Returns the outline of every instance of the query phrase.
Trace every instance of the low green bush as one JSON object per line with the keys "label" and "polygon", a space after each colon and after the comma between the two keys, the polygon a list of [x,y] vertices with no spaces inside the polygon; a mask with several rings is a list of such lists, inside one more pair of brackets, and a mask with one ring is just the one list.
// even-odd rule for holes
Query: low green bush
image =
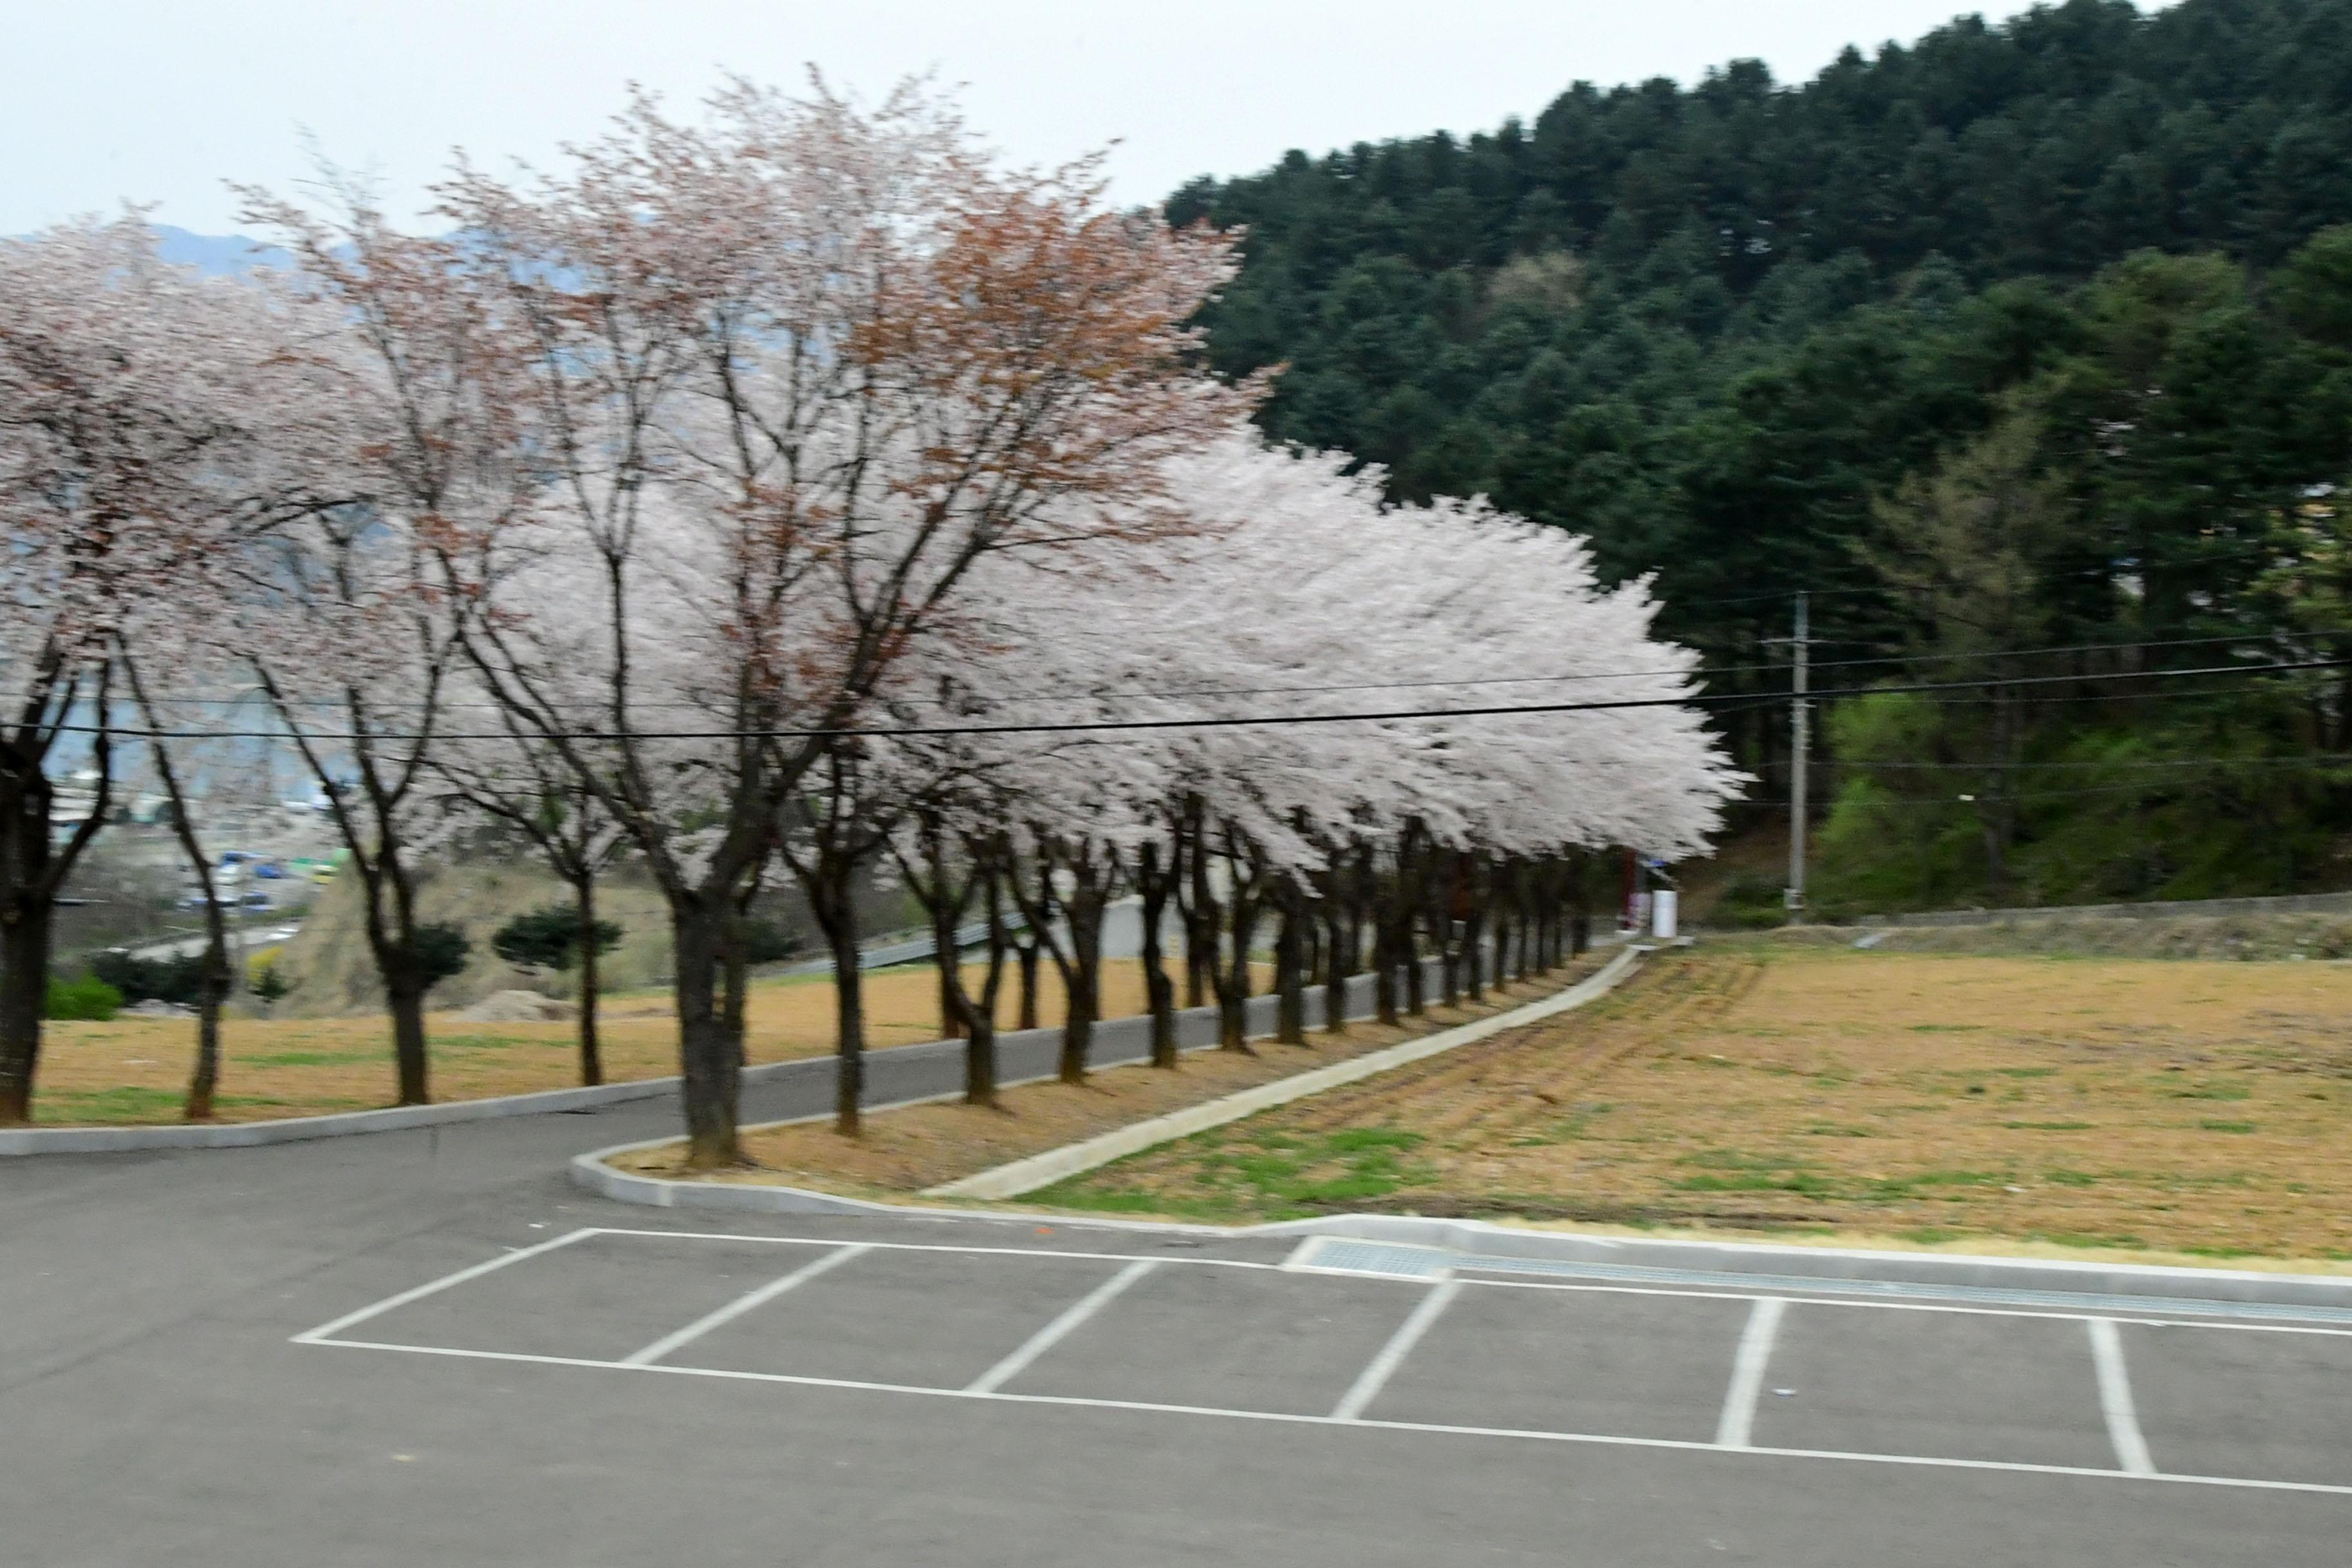
{"label": "low green bush", "polygon": [[1719,928],[1747,930],[1777,927],[1786,922],[1785,891],[1778,879],[1758,872],[1743,872],[1732,878],[1725,886],[1706,923]]}
{"label": "low green bush", "polygon": [[53,1021],[111,1021],[124,1000],[118,989],[92,974],[68,980],[52,975],[47,984],[44,1013],[47,1019]]}

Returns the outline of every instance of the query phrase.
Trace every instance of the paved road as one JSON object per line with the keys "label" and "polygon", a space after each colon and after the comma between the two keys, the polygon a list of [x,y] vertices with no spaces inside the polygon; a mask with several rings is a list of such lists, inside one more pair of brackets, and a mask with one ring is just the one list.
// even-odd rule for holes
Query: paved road
{"label": "paved road", "polygon": [[[1741,1291],[1562,1290],[1495,1275],[1455,1283],[1282,1269],[1289,1243],[1212,1243],[1049,1224],[676,1215],[599,1202],[562,1181],[571,1152],[669,1131],[675,1110],[660,1103],[257,1150],[11,1161],[0,1165],[0,1562],[52,1565],[758,1564],[1592,1563],[2341,1565],[2352,1533],[2352,1495],[2124,1477],[2099,1343],[2113,1333],[2153,1470],[2311,1484],[2352,1484],[2352,1337],[2124,1325],[2095,1334],[2075,1318],[1868,1309],[1811,1300],[1765,1310]],[[793,1089],[755,1089],[749,1115],[782,1114]],[[427,1295],[394,1299],[505,1258]]]}

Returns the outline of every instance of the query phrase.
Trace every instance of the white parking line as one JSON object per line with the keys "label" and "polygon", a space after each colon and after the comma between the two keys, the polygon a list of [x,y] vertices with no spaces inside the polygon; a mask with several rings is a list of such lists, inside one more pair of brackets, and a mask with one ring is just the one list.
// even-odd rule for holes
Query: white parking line
{"label": "white parking line", "polygon": [[[1765,1296],[1731,1289],[1500,1278],[1463,1274],[1460,1282],[1489,1289],[1528,1289],[1755,1302],[1769,1299],[1789,1303],[1881,1311],[1922,1312],[2090,1321],[2093,1315],[2053,1309],[2002,1308],[1923,1301],[1871,1300],[1831,1296]],[[845,1245],[841,1238],[585,1226],[532,1247],[518,1249],[373,1303],[291,1337],[297,1343],[320,1341],[394,1309],[522,1260],[593,1237],[742,1243],[830,1248]],[[1297,1252],[1285,1263],[1220,1258],[1184,1258],[1051,1248],[866,1241],[858,1245],[877,1250],[1079,1260],[1109,1263],[1147,1261],[1213,1268],[1324,1274],[1344,1278],[1401,1280],[1402,1277],[1318,1267]],[[2352,1337],[2352,1330],[2270,1322],[2255,1323],[2210,1319],[2181,1319],[2121,1313],[2112,1319],[2150,1326],[2205,1329],[2238,1332]]]}
{"label": "white parking line", "polygon": [[1095,1315],[1103,1307],[1155,1267],[1157,1260],[1139,1258],[1066,1310],[968,1386],[964,1393],[991,1394],[1021,1373],[1044,1353]]}
{"label": "white parking line", "polygon": [[[1332,1416],[1077,1396],[1012,1394],[659,1363],[638,1366],[592,1359],[373,1342],[331,1340],[305,1342],[329,1348],[376,1351],[588,1369],[734,1380],[880,1394],[1223,1418],[1329,1427],[1358,1433],[1381,1431],[1528,1440],[1724,1455],[1721,1444],[1689,1440],[1360,1418],[1342,1422]],[[2018,1474],[2127,1483],[2158,1483],[2352,1497],[2352,1485],[2162,1473],[2137,1473],[2116,1468],[1833,1450],[1751,1447],[1735,1451],[1738,1459],[1787,1458]]]}
{"label": "white parking line", "polygon": [[1350,1386],[1333,1411],[1333,1420],[1347,1421],[1358,1419],[1461,1289],[1459,1281],[1448,1279],[1432,1288]]}
{"label": "white parking line", "polygon": [[850,1243],[742,1296],[623,1358],[623,1364],[635,1366],[649,1365],[718,1328],[872,1249],[866,1245]]}
{"label": "white parking line", "polygon": [[1716,1439],[1717,1447],[1749,1449],[1756,1409],[1777,1331],[1788,1302],[1782,1298],[1766,1297],[1757,1299],[1740,1339]]}
{"label": "white parking line", "polygon": [[2120,1468],[2132,1475],[2152,1475],[2158,1473],[2137,1420],[2117,1323],[2110,1318],[2086,1319],[2103,1412]]}
{"label": "white parking line", "polygon": [[374,1302],[293,1337],[294,1342],[315,1342],[394,1309],[529,1258],[563,1247],[599,1233],[593,1228],[581,1228],[530,1247],[519,1248]]}

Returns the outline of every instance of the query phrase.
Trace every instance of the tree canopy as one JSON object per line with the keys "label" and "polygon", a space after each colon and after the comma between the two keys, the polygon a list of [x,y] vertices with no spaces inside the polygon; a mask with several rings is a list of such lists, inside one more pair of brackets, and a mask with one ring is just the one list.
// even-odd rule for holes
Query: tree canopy
{"label": "tree canopy", "polygon": [[[1848,51],[1810,83],[1780,85],[1759,62],[1731,62],[1696,85],[1571,86],[1530,123],[1288,156],[1257,175],[1189,184],[1166,204],[1171,221],[1244,227],[1242,273],[1204,312],[1212,363],[1231,374],[1285,365],[1259,420],[1271,436],[1381,465],[1397,498],[1469,493],[1588,537],[1605,578],[1654,575],[1663,630],[1707,652],[1717,690],[1777,689],[1792,595],[1814,595],[1815,659],[1883,658],[1838,684],[1956,674],[1958,585],[1921,575],[1969,542],[1977,492],[1996,468],[2036,494],[2036,525],[2009,541],[2011,605],[2000,647],[2167,642],[2229,632],[2273,657],[2341,625],[2332,492],[2352,466],[2352,5],[2340,0],[2191,0],[2147,15],[2121,0],[2065,0],[1996,26],[1966,16],[1911,44]],[[2193,874],[2168,851],[2127,872],[2104,856],[2037,879],[2035,895],[2272,886],[2289,872],[2278,858]],[[2054,701],[2030,706],[2021,760],[2084,736],[2187,709]],[[2312,753],[2334,745],[2327,699],[2302,691],[2273,714],[2261,744]],[[1785,759],[1780,709],[1729,719],[1741,760],[1769,773]],[[1981,853],[1901,897],[1948,897],[2007,880]],[[2218,644],[2147,650],[2154,668],[2242,657]],[[2325,837],[2340,806],[2289,814]],[[1969,728],[1941,701],[1935,724]]]}

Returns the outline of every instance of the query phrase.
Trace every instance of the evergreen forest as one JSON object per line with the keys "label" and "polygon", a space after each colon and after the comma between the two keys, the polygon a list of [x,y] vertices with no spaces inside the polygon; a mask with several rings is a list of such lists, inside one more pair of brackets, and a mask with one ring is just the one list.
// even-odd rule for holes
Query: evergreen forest
{"label": "evergreen forest", "polygon": [[[2352,886],[2352,541],[2342,487],[2352,480],[2352,0],[2189,0],[2145,14],[2125,0],[2064,0],[1997,25],[1965,16],[1912,43],[1849,50],[1809,83],[1782,85],[1756,61],[1732,61],[1696,85],[1571,86],[1530,122],[1286,157],[1256,175],[1188,184],[1166,203],[1170,221],[1245,226],[1243,272],[1204,314],[1211,360],[1226,374],[1285,366],[1262,421],[1271,437],[1378,464],[1398,499],[1467,493],[1589,536],[1608,580],[1655,574],[1667,634],[1704,649],[1723,728],[1757,783],[1738,824],[1760,843],[1787,812],[1790,614],[1807,595],[1820,709],[1814,758],[1818,909],[2200,897]],[[1771,919],[1782,878],[1759,869],[1733,882],[1733,906]],[[1530,701],[1602,695],[1530,679]]]}

